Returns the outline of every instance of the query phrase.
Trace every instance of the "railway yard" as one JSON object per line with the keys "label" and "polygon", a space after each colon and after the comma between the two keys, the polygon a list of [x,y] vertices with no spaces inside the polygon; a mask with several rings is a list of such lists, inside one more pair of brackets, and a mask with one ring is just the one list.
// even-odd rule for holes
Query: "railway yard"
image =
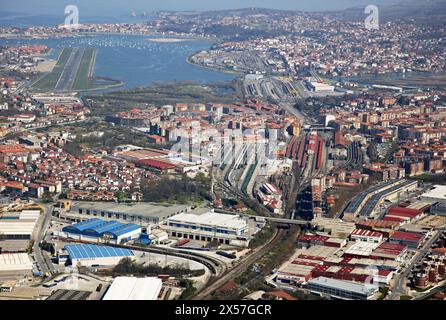
{"label": "railway yard", "polygon": [[[1,79],[2,89],[0,135],[0,299],[102,300],[149,286],[143,299],[153,300],[272,299],[420,300],[446,297],[446,186],[446,92],[439,86],[396,87],[395,73],[436,72],[444,67],[442,39],[433,39],[445,32],[410,23],[408,29],[390,21],[380,30],[371,31],[329,15],[287,13],[252,9],[214,15],[217,24],[209,26],[210,17],[195,13],[162,13],[154,20],[139,24],[83,24],[82,35],[120,36],[120,45],[107,42],[100,48],[62,45],[58,57],[38,73],[31,73],[49,49],[40,45],[1,47],[1,68],[11,73]],[[106,91],[120,82],[94,75],[98,52],[109,46],[123,57],[120,46],[129,34],[156,36],[142,45],[135,43],[127,49],[141,59],[152,50],[179,48],[192,54],[180,64],[195,71],[229,73],[235,77],[223,82],[173,82],[142,87]],[[61,37],[71,37],[64,28],[42,27],[41,31]],[[212,41],[210,49],[192,50],[191,40]],[[16,78],[9,76],[21,70],[30,71]],[[159,61],[170,66],[176,61],[163,58]],[[269,31],[260,34],[257,26],[267,26]],[[237,35],[223,34],[223,30],[237,30]],[[413,75],[412,85],[423,80]],[[315,28],[328,28],[324,34]],[[390,40],[383,44],[379,36]]]}

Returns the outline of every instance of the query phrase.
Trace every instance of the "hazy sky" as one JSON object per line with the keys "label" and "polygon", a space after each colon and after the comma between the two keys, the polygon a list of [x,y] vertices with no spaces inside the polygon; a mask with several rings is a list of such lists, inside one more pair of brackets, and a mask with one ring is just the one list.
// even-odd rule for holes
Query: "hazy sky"
{"label": "hazy sky", "polygon": [[63,14],[65,6],[71,4],[79,6],[80,15],[97,16],[122,15],[127,14],[133,10],[140,11],[177,10],[208,10],[229,9],[253,7],[284,9],[291,9],[311,11],[338,10],[354,6],[365,6],[371,4],[375,5],[396,3],[402,0],[104,0],[0,0],[0,12],[19,12],[25,14],[34,14],[38,15],[45,14],[56,15]]}

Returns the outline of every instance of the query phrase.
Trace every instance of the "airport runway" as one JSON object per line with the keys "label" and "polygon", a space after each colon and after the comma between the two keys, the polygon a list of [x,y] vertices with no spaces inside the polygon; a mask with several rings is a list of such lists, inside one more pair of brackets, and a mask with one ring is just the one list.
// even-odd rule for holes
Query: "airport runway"
{"label": "airport runway", "polygon": [[77,74],[85,49],[81,48],[73,48],[70,56],[67,61],[63,70],[56,84],[55,89],[57,91],[68,91],[72,90]]}

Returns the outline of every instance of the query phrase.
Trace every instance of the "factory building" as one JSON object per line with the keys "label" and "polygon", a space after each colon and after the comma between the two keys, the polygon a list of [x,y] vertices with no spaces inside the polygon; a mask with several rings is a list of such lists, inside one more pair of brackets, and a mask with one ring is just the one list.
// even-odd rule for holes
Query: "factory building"
{"label": "factory building", "polygon": [[377,286],[361,284],[343,280],[333,279],[328,278],[324,277],[319,277],[309,281],[306,287],[309,290],[314,293],[322,295],[327,295],[331,297],[336,298],[351,300],[369,300],[377,293],[379,289]]}
{"label": "factory building", "polygon": [[188,213],[182,213],[167,219],[166,223],[163,227],[172,237],[183,238],[202,241],[218,241],[223,244],[235,244],[239,245],[238,240],[244,241],[248,240],[246,236],[249,230],[248,224],[246,220],[236,215],[216,213],[212,211],[200,214]]}
{"label": "factory building", "polygon": [[24,253],[11,253],[7,254],[0,254],[0,277],[11,276],[11,277],[16,276],[21,276],[32,275],[32,270],[33,266],[28,254]]}
{"label": "factory building", "polygon": [[374,231],[372,231],[364,229],[355,229],[350,236],[352,241],[362,241],[376,243],[381,243],[383,239],[383,237],[382,233]]}
{"label": "factory building", "polygon": [[40,212],[39,210],[25,210],[21,212],[13,212],[3,213],[0,217],[0,234],[2,234],[3,240],[31,240],[38,218],[39,220]]}
{"label": "factory building", "polygon": [[350,235],[356,228],[354,223],[341,220],[342,219],[335,219],[320,217],[318,217],[312,220],[312,224],[320,230],[331,235],[333,237],[343,239],[347,239]]}
{"label": "factory building", "polygon": [[104,221],[98,218],[94,218],[77,223],[63,228],[61,232],[56,232],[53,234],[65,238],[69,238],[82,241],[93,242],[103,241],[118,244],[134,239],[138,238],[142,231],[141,227],[135,224],[130,223],[126,225],[116,221]]}
{"label": "factory building", "polygon": [[399,244],[408,246],[411,249],[417,249],[423,239],[424,239],[425,235],[420,233],[413,232],[395,231],[397,232],[393,233],[389,239],[389,243]]}
{"label": "factory building", "polygon": [[407,245],[391,243],[387,242],[384,242],[378,246],[371,254],[368,258],[374,259],[378,259],[389,260],[393,261],[400,262],[404,261],[404,256],[406,255],[407,251]]}
{"label": "factory building", "polygon": [[121,204],[106,202],[77,202],[73,203],[70,211],[66,217],[74,221],[78,221],[87,218],[97,217],[106,220],[111,219],[123,222],[134,222],[138,224],[157,224],[168,218],[180,213],[188,211],[190,207],[183,205],[168,205],[143,203]]}
{"label": "factory building", "polygon": [[158,278],[154,277],[139,278],[131,277],[116,277],[108,290],[102,300],[157,300],[161,290],[162,286],[162,280]]}
{"label": "factory building", "polygon": [[81,244],[77,245],[66,245],[65,249],[68,253],[71,262],[73,266],[80,265],[89,267],[94,266],[112,266],[118,264],[120,260],[127,257],[132,258],[134,255],[132,251],[128,249],[122,248],[117,248],[109,246],[102,246],[86,244]]}
{"label": "factory building", "polygon": [[438,202],[433,205],[432,205],[430,209],[430,213],[431,213],[435,215],[446,216],[446,202]]}
{"label": "factory building", "polygon": [[416,209],[404,207],[393,207],[388,210],[388,211],[385,216],[384,215],[383,221],[392,221],[397,222],[401,224],[406,223],[408,223],[416,219],[420,218],[424,215],[424,208]]}
{"label": "factory building", "polygon": [[435,185],[432,189],[421,195],[421,201],[424,201],[430,203],[434,203],[438,202],[442,203],[446,203],[446,186],[442,185]]}
{"label": "factory building", "polygon": [[335,87],[322,82],[312,81],[305,81],[305,83],[309,91],[316,92],[333,92],[335,88]]}

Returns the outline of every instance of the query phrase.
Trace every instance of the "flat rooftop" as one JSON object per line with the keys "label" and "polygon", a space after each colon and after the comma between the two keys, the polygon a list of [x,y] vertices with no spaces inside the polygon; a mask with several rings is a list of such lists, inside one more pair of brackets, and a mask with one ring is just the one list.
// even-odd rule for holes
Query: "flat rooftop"
{"label": "flat rooftop", "polygon": [[247,227],[247,222],[243,219],[238,216],[239,215],[223,214],[209,211],[201,214],[197,213],[181,213],[172,217],[167,220],[170,222],[182,222],[184,223],[201,225],[218,227],[238,229]]}
{"label": "flat rooftop", "polygon": [[360,256],[369,256],[379,245],[379,243],[375,243],[362,241],[357,241],[352,244],[349,244],[347,250],[346,248],[345,254],[355,255]]}
{"label": "flat rooftop", "polygon": [[162,286],[162,280],[158,278],[152,277],[141,278],[129,277],[116,277],[108,290],[102,300],[157,300]]}
{"label": "flat rooftop", "polygon": [[435,185],[432,189],[421,195],[422,199],[425,200],[429,199],[436,200],[442,200],[446,201],[446,186],[442,185]]}
{"label": "flat rooftop", "polygon": [[334,279],[323,277],[319,277],[309,281],[309,284],[313,285],[317,285],[329,288],[351,292],[368,296],[372,294],[377,289],[374,287],[369,287],[362,284],[349,281]]}
{"label": "flat rooftop", "polygon": [[18,271],[27,270],[31,271],[32,269],[32,263],[27,253],[9,253],[7,254],[0,254],[0,272],[3,271],[3,272],[8,271]]}
{"label": "flat rooftop", "polygon": [[150,217],[156,217],[163,219],[187,210],[191,208],[186,205],[173,205],[153,203],[141,203],[123,204],[119,204],[112,202],[90,202],[78,201],[73,203],[71,211],[75,211],[79,208],[94,210],[98,212],[102,211],[121,214],[125,214],[133,216]]}
{"label": "flat rooftop", "polygon": [[25,210],[21,212],[11,212],[3,213],[0,219],[0,234],[9,235],[32,235],[34,231],[35,227],[40,215],[40,210]]}
{"label": "flat rooftop", "polygon": [[315,267],[310,265],[306,265],[290,263],[286,263],[279,268],[278,273],[282,275],[297,276],[306,276],[310,275],[312,271]]}
{"label": "flat rooftop", "polygon": [[322,261],[329,257],[333,255],[338,251],[339,251],[339,248],[326,246],[318,245],[314,245],[307,249],[302,249],[297,251],[299,252],[296,254],[296,258]]}

